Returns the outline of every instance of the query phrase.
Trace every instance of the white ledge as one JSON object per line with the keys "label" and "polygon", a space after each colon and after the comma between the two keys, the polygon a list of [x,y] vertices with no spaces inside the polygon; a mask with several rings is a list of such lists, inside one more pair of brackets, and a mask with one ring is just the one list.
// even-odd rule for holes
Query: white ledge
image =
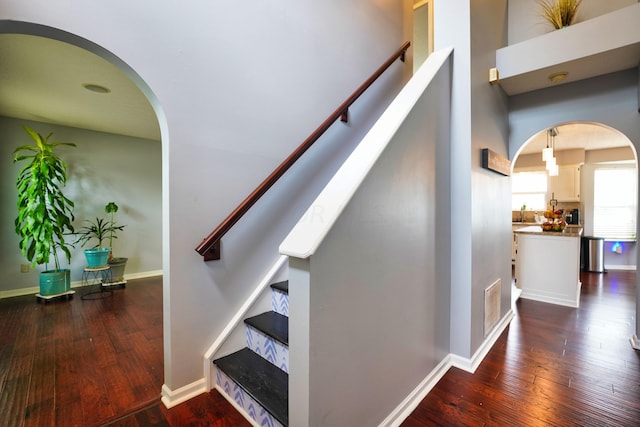
{"label": "white ledge", "polygon": [[453,49],[447,48],[431,54],[420,69],[400,92],[323,190],[280,246],[280,254],[304,259],[314,254],[317,249],[367,175],[427,87],[443,64],[449,57]]}
{"label": "white ledge", "polygon": [[640,54],[640,4],[635,4],[598,17],[515,44],[496,50],[496,63],[500,76],[500,85],[510,95],[532,91],[553,85],[549,78],[550,74],[562,71],[569,72],[563,84],[627,69],[637,67]]}

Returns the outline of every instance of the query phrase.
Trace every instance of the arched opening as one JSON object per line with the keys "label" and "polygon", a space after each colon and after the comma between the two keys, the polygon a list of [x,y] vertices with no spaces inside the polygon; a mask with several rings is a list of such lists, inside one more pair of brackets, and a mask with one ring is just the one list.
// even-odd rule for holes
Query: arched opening
{"label": "arched opening", "polygon": [[[584,122],[558,123],[533,135],[517,152],[512,163],[513,179],[512,215],[513,229],[545,221],[544,211],[548,209],[553,199],[555,208],[572,213],[567,221],[583,228],[583,236],[587,239],[595,238],[603,240],[603,270],[636,270],[637,250],[637,171],[638,159],[635,147],[622,132],[600,123]],[[557,168],[554,174],[543,159],[543,149],[552,147]],[[512,260],[516,259],[517,235],[513,234]],[[593,271],[581,259],[581,269]]]}
{"label": "arched opening", "polygon": [[[77,143],[77,148],[65,153],[69,178],[65,194],[75,202],[75,229],[97,216],[106,217],[103,206],[112,201],[118,205],[117,222],[127,225],[114,244],[115,255],[128,258],[125,276],[131,283],[117,292],[135,293],[131,280],[149,277],[161,277],[163,269],[163,240],[166,236],[163,185],[166,174],[167,127],[164,113],[153,91],[130,66],[106,49],[86,39],[58,29],[36,24],[14,21],[0,21],[0,48],[4,62],[0,72],[3,94],[0,104],[0,130],[3,136],[1,153],[6,165],[11,165],[12,152],[26,134],[21,130],[24,123],[43,134],[54,133],[54,139]],[[41,372],[58,372],[69,369],[68,376],[80,376],[80,363],[97,364],[91,368],[95,374],[110,376],[114,389],[122,385],[119,381],[129,381],[129,389],[120,391],[122,401],[105,403],[103,398],[117,393],[99,382],[78,384],[78,389],[94,388],[95,396],[78,395],[76,403],[88,401],[102,402],[86,423],[102,423],[149,403],[145,389],[159,401],[160,385],[144,384],[143,376],[135,373],[150,369],[144,360],[128,351],[129,345],[148,346],[144,351],[157,352],[162,361],[162,301],[158,298],[160,321],[156,326],[160,333],[151,347],[146,343],[135,344],[136,333],[121,331],[119,343],[102,334],[110,326],[103,320],[93,316],[98,307],[112,309],[111,318],[139,325],[147,322],[144,311],[139,313],[139,318],[132,317],[114,303],[117,299],[106,296],[99,301],[84,301],[77,297],[70,301],[58,300],[46,307],[67,306],[69,321],[84,303],[93,313],[82,317],[82,325],[59,322],[58,315],[51,314],[51,358],[34,357],[33,365],[37,367],[39,360],[52,361],[63,348],[70,352],[68,365],[60,367],[56,359],[51,366],[39,368]],[[11,274],[0,286],[0,297],[35,294],[40,267],[21,273],[17,266],[26,263],[19,252],[13,226],[15,215],[15,186],[16,166],[4,167],[0,179],[2,199],[0,245],[5,255],[0,263]],[[72,253],[70,268],[72,285],[82,295],[84,257],[79,245]],[[86,327],[87,332],[79,339],[69,332]],[[117,370],[98,359],[107,353]],[[156,378],[162,379],[162,367],[154,366]]]}

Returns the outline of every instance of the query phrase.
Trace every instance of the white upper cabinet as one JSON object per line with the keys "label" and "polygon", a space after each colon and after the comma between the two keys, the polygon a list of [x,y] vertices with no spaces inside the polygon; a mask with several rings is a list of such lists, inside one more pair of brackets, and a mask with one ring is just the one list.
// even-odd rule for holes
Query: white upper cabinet
{"label": "white upper cabinet", "polygon": [[559,202],[580,202],[580,165],[561,165],[558,169],[558,176],[550,177],[549,182],[550,191]]}

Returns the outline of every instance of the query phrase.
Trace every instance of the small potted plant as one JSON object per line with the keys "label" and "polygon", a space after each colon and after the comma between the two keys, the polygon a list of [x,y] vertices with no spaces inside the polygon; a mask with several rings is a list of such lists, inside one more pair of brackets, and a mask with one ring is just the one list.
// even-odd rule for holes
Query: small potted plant
{"label": "small potted plant", "polygon": [[109,261],[108,261],[111,271],[111,282],[124,282],[124,272],[128,258],[124,257],[113,257],[113,239],[117,239],[116,232],[121,230],[126,226],[116,226],[114,215],[118,210],[118,205],[114,202],[109,202],[104,209],[106,213],[111,215],[110,221],[113,226],[109,234],[109,247],[111,250],[109,254]]}
{"label": "small potted plant", "polygon": [[576,16],[578,8],[580,5],[582,0],[539,0],[543,18],[551,24],[556,29],[560,29],[568,26],[572,24]]}
{"label": "small potted plant", "polygon": [[79,237],[75,243],[79,243],[83,247],[91,241],[95,239],[96,244],[92,248],[84,250],[85,255],[89,269],[108,265],[108,260],[111,249],[110,247],[103,247],[103,242],[111,236],[113,238],[114,233],[122,230],[125,226],[118,226],[111,221],[96,217],[94,221],[86,220],[87,224],[80,228],[76,234]]}
{"label": "small potted plant", "polygon": [[[34,265],[45,265],[45,270],[40,273],[40,296],[45,297],[70,293],[70,270],[61,268],[58,252],[62,251],[70,263],[73,244],[65,240],[65,236],[75,231],[72,225],[74,203],[64,195],[63,190],[67,180],[67,165],[55,152],[57,148],[62,146],[75,147],[74,143],[48,141],[53,134],[44,137],[25,125],[24,129],[35,142],[35,145],[23,145],[16,148],[13,153],[13,163],[28,161],[19,173],[16,183],[18,195],[18,215],[14,223],[16,232],[20,239],[19,246],[23,256]],[[49,271],[46,266],[53,255],[55,269]]]}

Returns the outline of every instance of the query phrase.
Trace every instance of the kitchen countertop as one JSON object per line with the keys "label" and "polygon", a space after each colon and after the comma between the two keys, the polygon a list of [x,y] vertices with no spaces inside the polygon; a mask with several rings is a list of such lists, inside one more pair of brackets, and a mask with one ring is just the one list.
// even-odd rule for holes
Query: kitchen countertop
{"label": "kitchen countertop", "polygon": [[564,231],[543,231],[540,225],[529,225],[519,229],[513,230],[514,233],[527,234],[563,237],[580,237],[583,232],[583,228],[580,226],[574,225],[572,226],[568,224]]}
{"label": "kitchen countertop", "polygon": [[[537,226],[541,225],[540,223],[532,222],[526,222],[512,221],[512,225],[532,226]],[[566,227],[569,228],[581,228],[584,226],[577,224],[567,224]]]}

